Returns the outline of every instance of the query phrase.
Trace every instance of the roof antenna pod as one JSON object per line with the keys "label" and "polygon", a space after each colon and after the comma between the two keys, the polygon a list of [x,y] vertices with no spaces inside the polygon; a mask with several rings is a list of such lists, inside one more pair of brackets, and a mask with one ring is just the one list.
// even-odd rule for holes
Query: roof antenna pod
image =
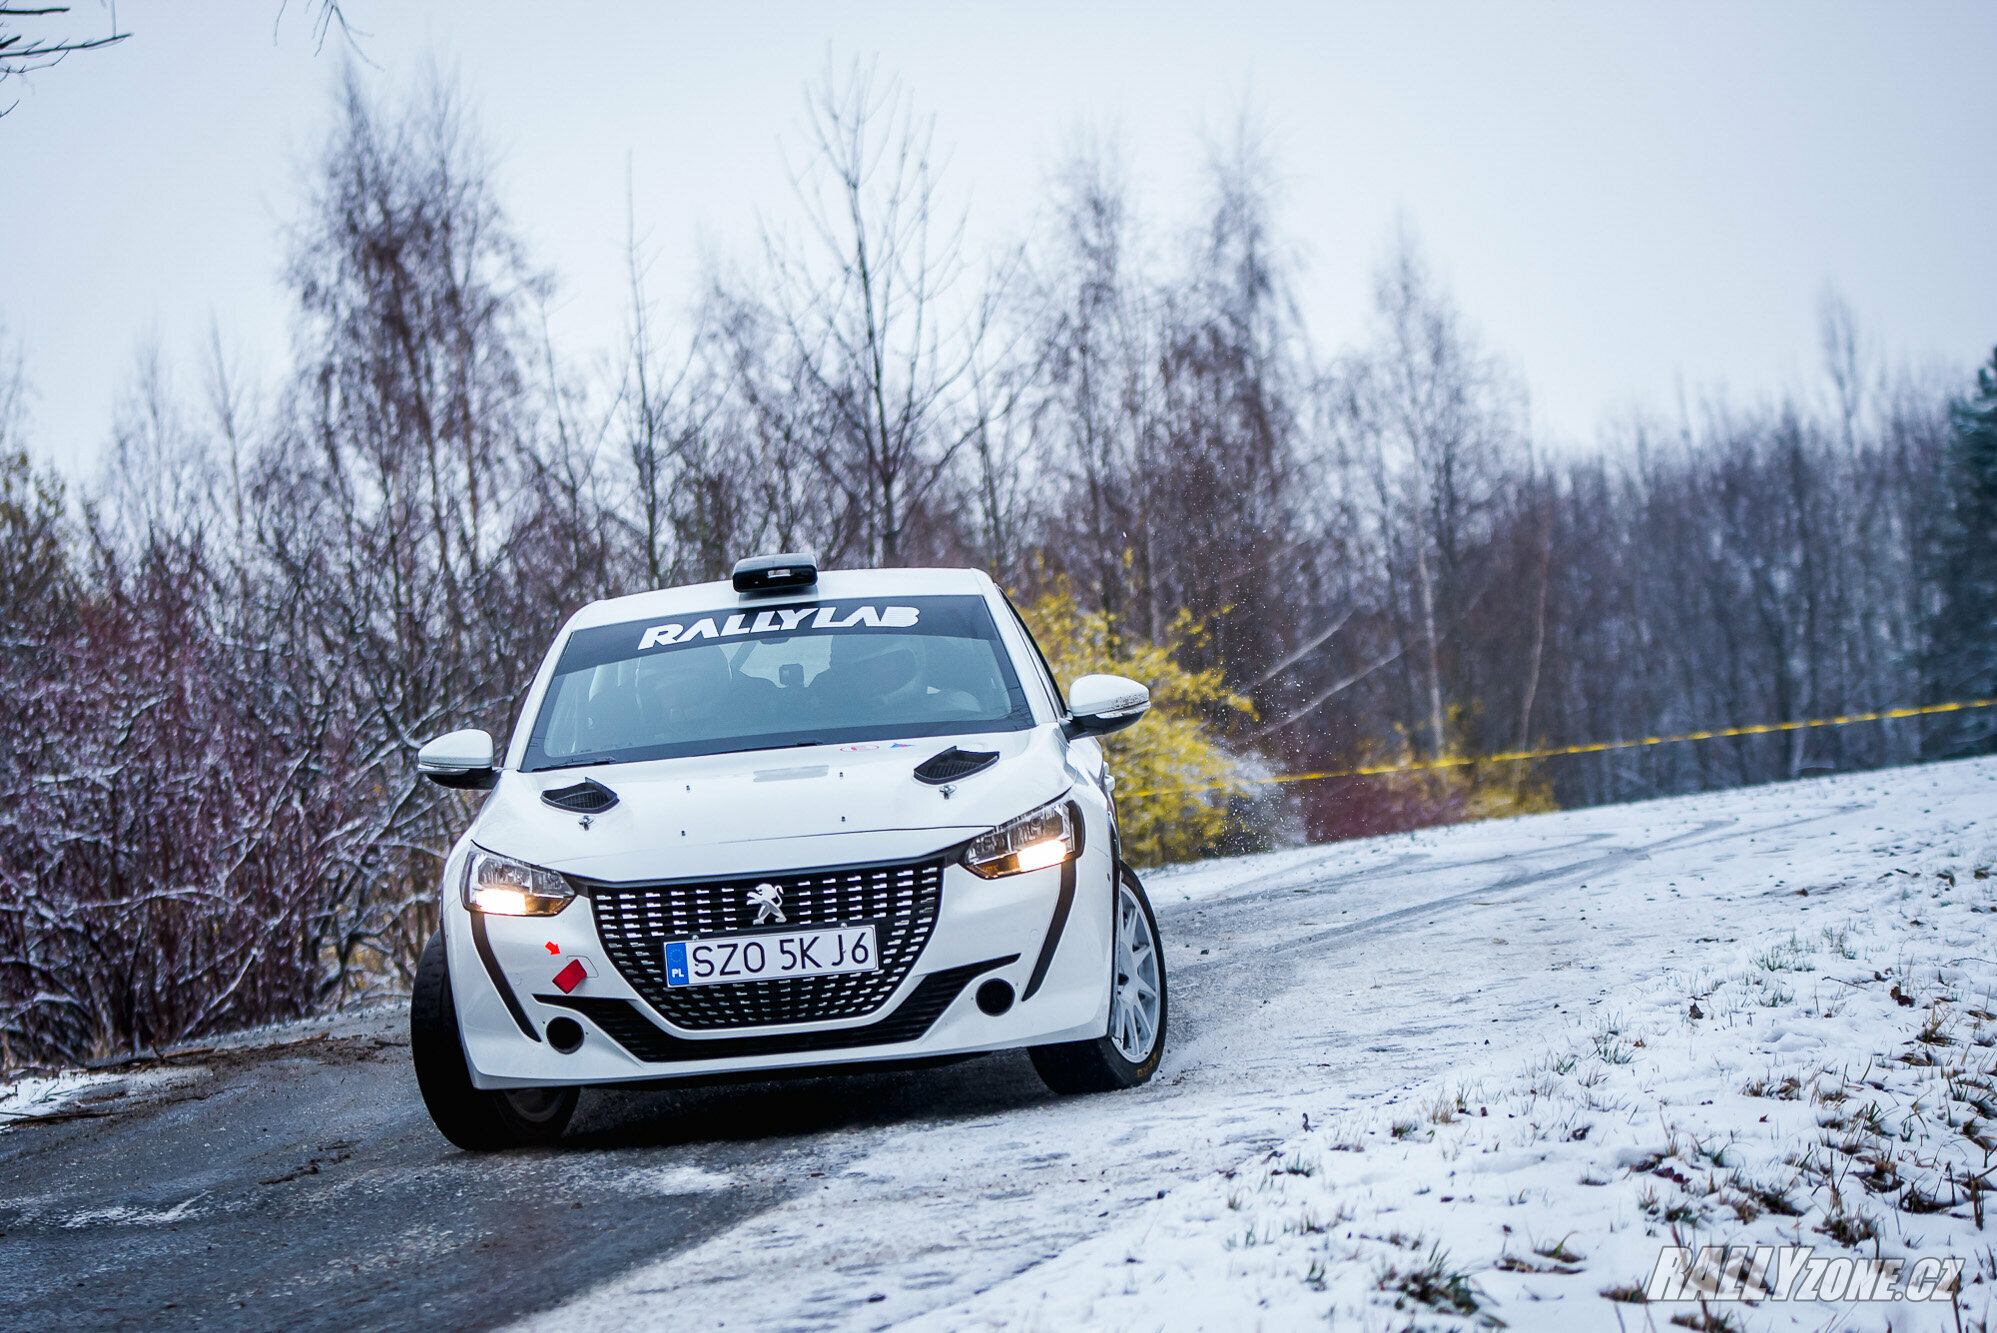
{"label": "roof antenna pod", "polygon": [[752,556],[738,561],[733,569],[732,582],[736,592],[746,595],[800,590],[815,586],[818,579],[817,557],[811,553],[795,552]]}

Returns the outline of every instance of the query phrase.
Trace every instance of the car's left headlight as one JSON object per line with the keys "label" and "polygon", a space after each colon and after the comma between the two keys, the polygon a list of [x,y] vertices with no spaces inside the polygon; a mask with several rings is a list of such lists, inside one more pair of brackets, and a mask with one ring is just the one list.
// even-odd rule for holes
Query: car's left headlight
{"label": "car's left headlight", "polygon": [[997,878],[1062,864],[1078,855],[1081,845],[1080,812],[1071,800],[1063,798],[1010,820],[971,842],[962,857],[966,866],[981,877]]}
{"label": "car's left headlight", "polygon": [[560,873],[502,857],[473,846],[468,854],[463,882],[463,902],[467,908],[493,915],[516,916],[551,916],[563,910],[575,896],[574,889]]}

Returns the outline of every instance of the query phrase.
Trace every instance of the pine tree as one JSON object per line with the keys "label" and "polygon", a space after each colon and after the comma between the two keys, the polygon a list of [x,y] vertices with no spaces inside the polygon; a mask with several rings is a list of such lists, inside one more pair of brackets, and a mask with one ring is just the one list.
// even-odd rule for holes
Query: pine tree
{"label": "pine tree", "polygon": [[[1952,406],[1952,433],[1945,462],[1951,503],[1943,538],[1943,559],[1929,638],[1930,657],[1929,692],[1934,701],[1997,697],[1997,349],[1987,365],[1979,370],[1975,395]],[[1927,750],[1931,757],[1942,758],[1988,753],[1997,748],[1997,720],[1988,709],[1946,716],[1929,731]]]}

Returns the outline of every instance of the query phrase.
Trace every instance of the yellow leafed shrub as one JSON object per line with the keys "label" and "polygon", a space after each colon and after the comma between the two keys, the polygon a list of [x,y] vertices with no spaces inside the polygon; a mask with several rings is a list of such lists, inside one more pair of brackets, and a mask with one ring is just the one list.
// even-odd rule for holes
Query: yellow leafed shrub
{"label": "yellow leafed shrub", "polygon": [[[1500,763],[1484,762],[1434,770],[1428,776],[1431,789],[1449,794],[1461,809],[1456,820],[1467,822],[1520,815],[1553,812],[1559,809],[1550,780],[1529,760]],[[1465,710],[1459,705],[1447,709],[1448,746],[1447,759],[1461,760],[1467,757]],[[1473,704],[1472,711],[1481,712],[1481,704]]]}
{"label": "yellow leafed shrub", "polygon": [[1249,700],[1227,688],[1221,669],[1192,670],[1179,663],[1178,654],[1201,636],[1202,626],[1182,610],[1159,643],[1125,632],[1111,613],[1083,610],[1070,588],[1058,586],[1022,608],[1022,614],[1063,686],[1084,674],[1100,673],[1124,676],[1145,684],[1151,692],[1152,710],[1137,724],[1102,741],[1117,781],[1116,795],[1125,858],[1137,865],[1153,865],[1212,854],[1228,826],[1228,797],[1241,777],[1239,762],[1219,745],[1206,720],[1217,712],[1254,713]]}
{"label": "yellow leafed shrub", "polygon": [[1559,810],[1550,780],[1530,761],[1466,763],[1464,709],[1453,705],[1447,712],[1446,748],[1439,760],[1418,754],[1404,728],[1393,748],[1363,743],[1351,760],[1352,776],[1310,784],[1298,793],[1306,832],[1311,841],[1331,841],[1408,831],[1419,828]]}

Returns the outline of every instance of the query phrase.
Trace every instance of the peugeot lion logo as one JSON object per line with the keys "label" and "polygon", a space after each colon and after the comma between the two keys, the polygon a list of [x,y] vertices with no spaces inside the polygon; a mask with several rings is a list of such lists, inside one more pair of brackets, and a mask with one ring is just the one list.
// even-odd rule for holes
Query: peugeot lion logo
{"label": "peugeot lion logo", "polygon": [[783,924],[787,919],[782,909],[782,890],[771,883],[761,883],[749,890],[747,894],[747,902],[758,909],[753,925],[760,925],[772,919]]}

